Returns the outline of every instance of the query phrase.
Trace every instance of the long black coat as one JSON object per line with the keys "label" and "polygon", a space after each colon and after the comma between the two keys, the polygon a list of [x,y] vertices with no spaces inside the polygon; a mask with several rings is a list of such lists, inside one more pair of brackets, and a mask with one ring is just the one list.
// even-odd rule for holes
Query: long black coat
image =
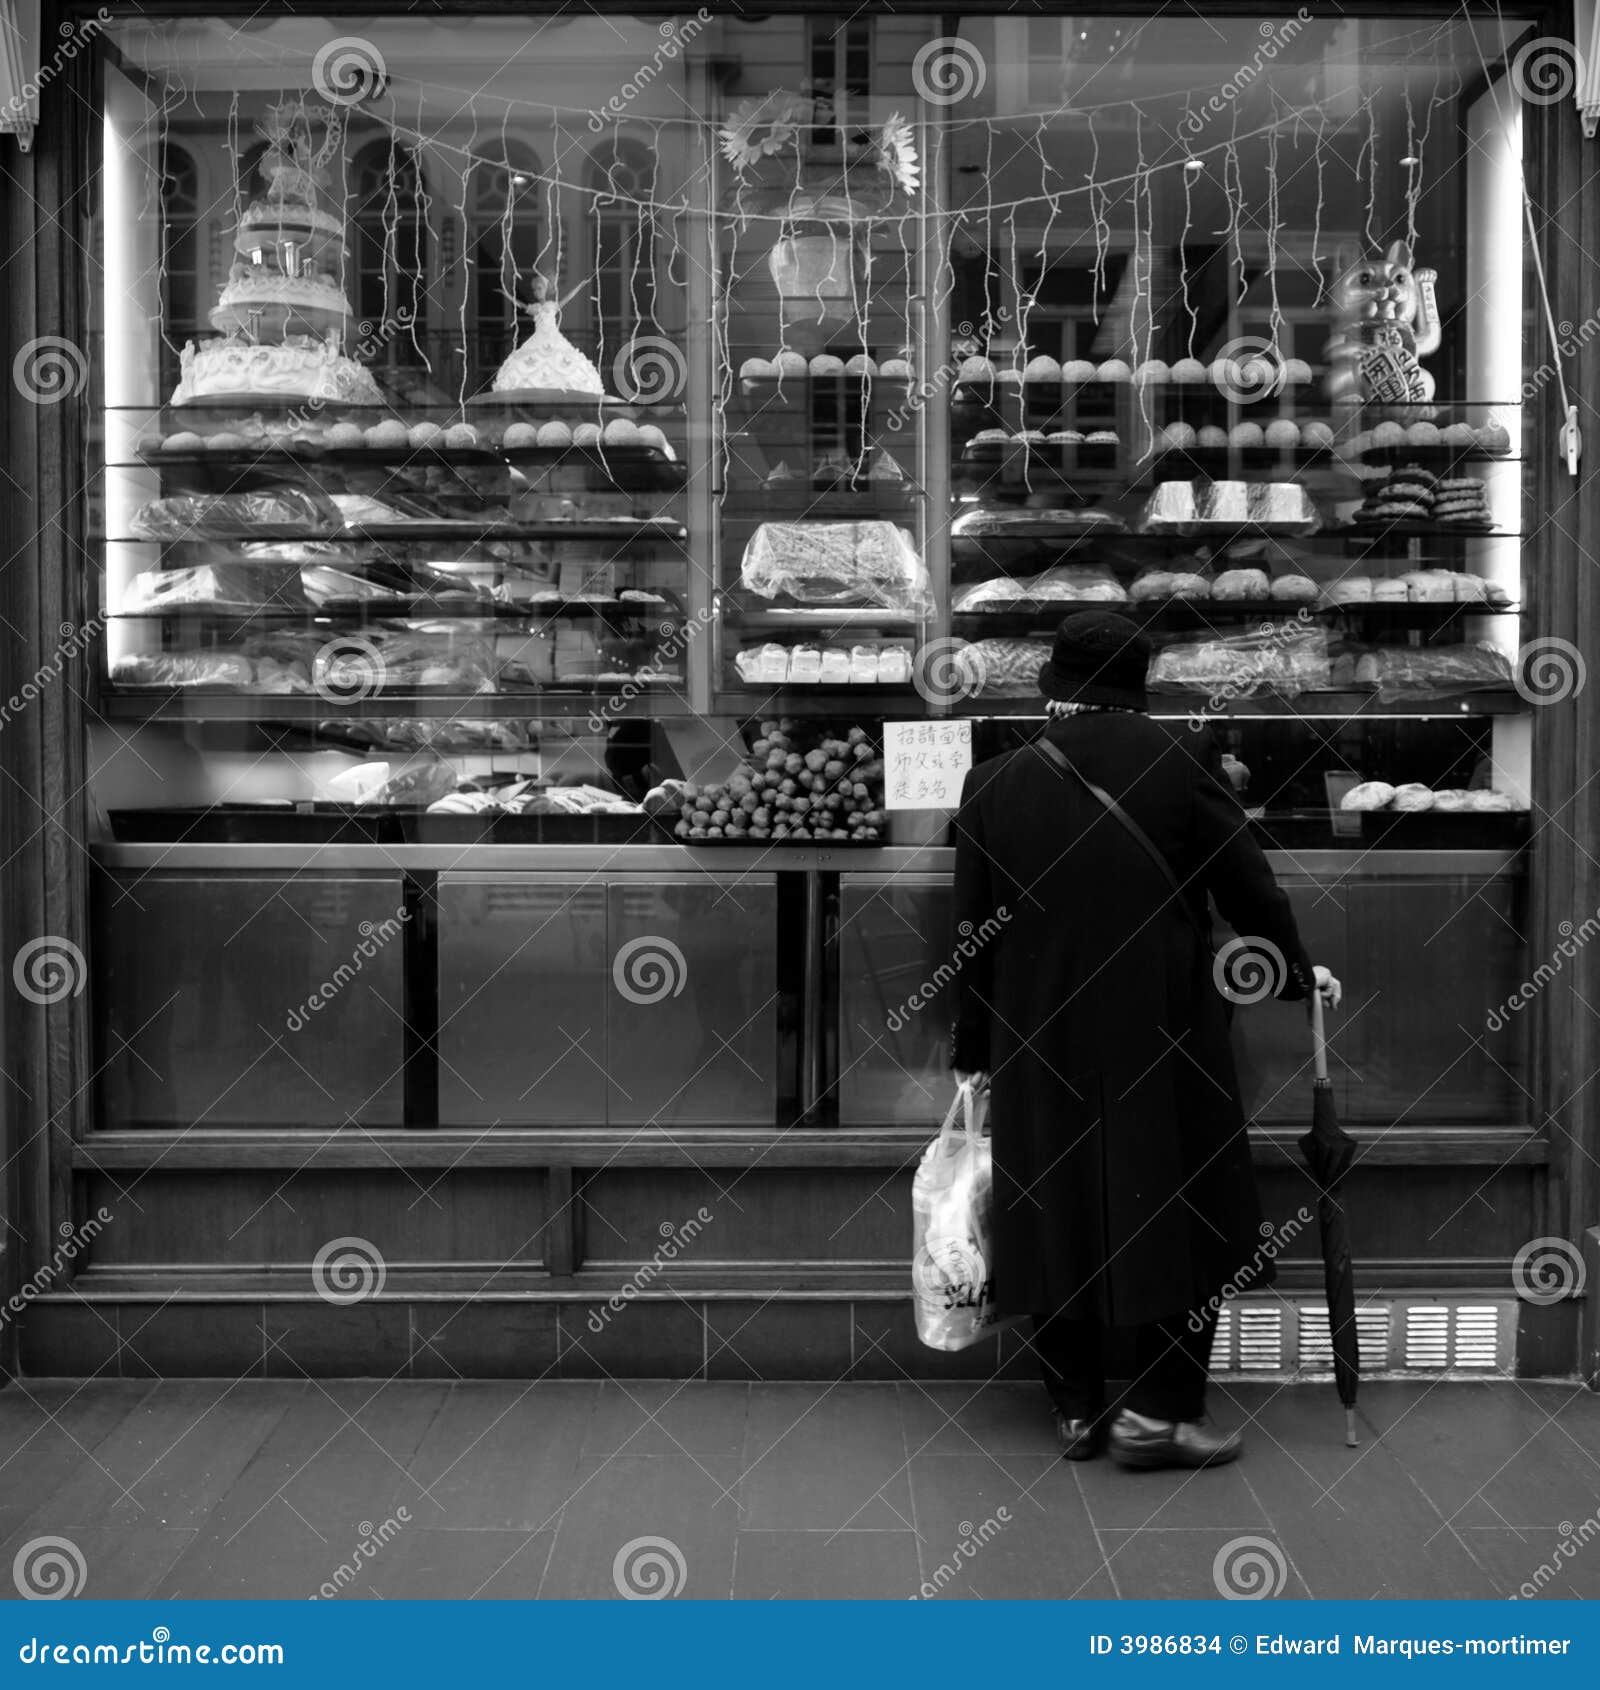
{"label": "long black coat", "polygon": [[[989,1070],[995,1180],[994,1292],[1003,1314],[1059,1312],[1127,1325],[1166,1318],[1199,1306],[1231,1282],[1239,1289],[1272,1278],[1227,1026],[1230,1004],[1213,979],[1212,957],[1146,853],[1079,783],[1032,746],[977,765],[967,778],[957,822],[954,916],[961,939],[952,1061],[959,1070]],[[1283,958],[1280,997],[1304,998],[1313,972],[1288,905],[1226,781],[1211,733],[1122,713],[1081,715],[1050,724],[1046,732],[1089,779],[1108,791],[1161,849],[1208,933],[1207,892],[1238,935],[1266,939]]]}

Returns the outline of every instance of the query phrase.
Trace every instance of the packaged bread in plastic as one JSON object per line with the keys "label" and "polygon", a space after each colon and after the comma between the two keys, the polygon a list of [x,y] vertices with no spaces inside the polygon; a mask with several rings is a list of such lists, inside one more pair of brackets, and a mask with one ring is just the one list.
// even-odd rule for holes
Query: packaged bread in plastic
{"label": "packaged bread in plastic", "polygon": [[329,500],[299,488],[280,488],[267,491],[221,494],[188,494],[155,499],[140,508],[129,521],[133,533],[142,537],[175,541],[236,538],[248,539],[265,529],[307,533],[340,526],[341,517]]}
{"label": "packaged bread in plastic", "polygon": [[310,606],[297,567],[250,561],[227,561],[187,568],[143,571],[132,578],[124,591],[119,608],[122,614],[139,614],[189,608],[247,612],[268,608],[307,610]]}
{"label": "packaged bread in plastic", "polygon": [[928,572],[908,533],[888,521],[855,522],[798,522],[761,524],[746,547],[741,570],[742,585],[768,599],[786,595],[804,603],[841,603],[858,599],[888,608],[916,611],[924,606],[928,592]]}
{"label": "packaged bread in plastic", "polygon": [[969,643],[955,652],[955,660],[972,695],[1024,695],[1037,691],[1039,673],[1049,655],[1050,645],[1042,640],[993,638]]}
{"label": "packaged bread in plastic", "polygon": [[1386,647],[1371,651],[1358,668],[1357,681],[1374,685],[1379,701],[1386,702],[1489,690],[1509,689],[1513,684],[1510,664],[1505,654],[1486,642],[1445,646]]}
{"label": "packaged bread in plastic", "polygon": [[1268,632],[1170,643],[1155,655],[1148,673],[1149,685],[1226,692],[1232,696],[1246,697],[1265,690],[1286,696],[1329,686],[1329,656],[1326,630],[1289,622],[1271,627]]}

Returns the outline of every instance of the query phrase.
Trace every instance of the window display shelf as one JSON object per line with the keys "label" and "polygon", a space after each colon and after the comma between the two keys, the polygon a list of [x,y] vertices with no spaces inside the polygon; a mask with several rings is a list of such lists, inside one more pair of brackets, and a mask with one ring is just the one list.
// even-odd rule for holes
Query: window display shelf
{"label": "window display shelf", "polygon": [[604,682],[588,688],[559,687],[515,692],[475,693],[377,691],[355,702],[342,703],[314,693],[268,695],[204,689],[140,689],[102,686],[97,703],[105,719],[130,722],[227,721],[287,724],[344,720],[354,723],[373,718],[460,718],[470,720],[564,718],[600,719],[680,717],[694,714],[680,683],[635,678]]}

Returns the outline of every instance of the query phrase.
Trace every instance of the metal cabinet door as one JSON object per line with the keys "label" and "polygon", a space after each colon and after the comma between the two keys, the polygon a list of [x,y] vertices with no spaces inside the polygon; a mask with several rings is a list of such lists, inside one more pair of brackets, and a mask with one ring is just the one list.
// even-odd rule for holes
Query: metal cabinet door
{"label": "metal cabinet door", "polygon": [[398,1126],[403,1104],[403,956],[406,933],[398,875],[246,874],[187,875],[129,871],[102,883],[93,976],[100,1041],[99,1121],[104,1126]]}
{"label": "metal cabinet door", "polygon": [[776,1121],[778,1020],[777,887],[775,875],[689,874],[615,876],[608,886],[609,950],[607,962],[609,1119],[616,1124],[689,1123],[771,1126]]}
{"label": "metal cabinet door", "polygon": [[605,887],[591,875],[519,875],[486,871],[440,874],[438,887],[439,1115],[442,1125],[603,1124],[606,1118],[606,1023],[609,1006]]}
{"label": "metal cabinet door", "polygon": [[839,1118],[844,1125],[937,1123],[949,1098],[948,1044],[952,1007],[947,981],[951,958],[950,887],[947,878],[844,873],[841,877],[838,939],[839,1013]]}

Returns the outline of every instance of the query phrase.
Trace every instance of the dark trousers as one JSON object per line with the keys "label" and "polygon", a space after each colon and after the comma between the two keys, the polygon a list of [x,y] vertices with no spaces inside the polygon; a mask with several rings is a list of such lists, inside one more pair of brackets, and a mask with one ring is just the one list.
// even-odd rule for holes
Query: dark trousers
{"label": "dark trousers", "polygon": [[[1136,1413],[1158,1420],[1194,1420],[1203,1416],[1208,1364],[1218,1314],[1214,1307],[1190,1315],[1134,1327],[1132,1380],[1123,1405]],[[1044,1380],[1055,1406],[1070,1418],[1094,1418],[1105,1408],[1104,1328],[1098,1320],[1035,1316],[1033,1340]]]}

